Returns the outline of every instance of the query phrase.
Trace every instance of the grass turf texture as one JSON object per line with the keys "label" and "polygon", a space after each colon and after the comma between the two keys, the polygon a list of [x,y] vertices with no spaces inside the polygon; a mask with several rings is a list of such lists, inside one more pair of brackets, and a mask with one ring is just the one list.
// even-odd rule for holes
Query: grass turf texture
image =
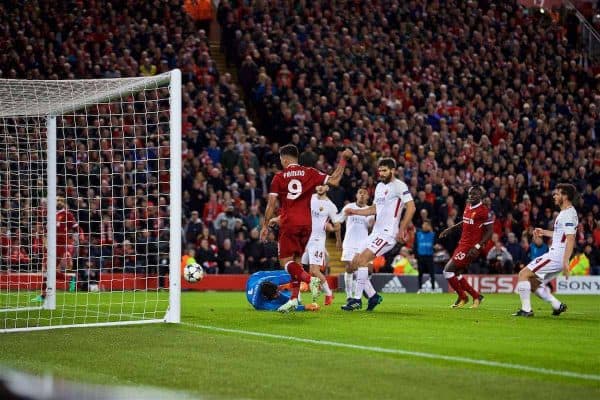
{"label": "grass turf texture", "polygon": [[[549,305],[533,299],[535,317],[528,319],[509,316],[520,304],[516,295],[488,295],[481,308],[452,310],[448,306],[455,300],[453,295],[385,295],[385,301],[372,314],[364,311],[344,312],[338,308],[343,304],[340,293],[332,306],[315,313],[307,312],[287,315],[253,311],[242,293],[183,293],[181,325],[158,324],[139,326],[74,329],[0,335],[0,364],[37,373],[49,372],[65,378],[95,383],[151,385],[188,391],[211,397],[257,398],[328,398],[509,399],[513,398],[544,399],[600,399],[600,308],[597,296],[560,296],[569,306],[569,311],[557,318],[551,316]],[[291,340],[281,336],[459,357],[591,375],[596,380],[545,374],[537,370],[527,371],[401,354],[388,353]],[[206,326],[265,333],[275,336],[262,336],[212,330]]]}

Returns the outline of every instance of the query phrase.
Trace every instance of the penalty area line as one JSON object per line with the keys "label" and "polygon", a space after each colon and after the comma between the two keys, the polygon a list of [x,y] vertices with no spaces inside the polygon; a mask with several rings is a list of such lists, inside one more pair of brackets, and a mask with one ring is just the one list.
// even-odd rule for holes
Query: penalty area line
{"label": "penalty area line", "polygon": [[182,322],[181,325],[187,326],[199,329],[218,332],[230,333],[263,338],[275,339],[292,342],[304,343],[325,346],[353,349],[378,353],[401,355],[422,358],[462,363],[513,370],[524,371],[540,374],[574,378],[593,381],[600,381],[600,375],[589,374],[535,367],[524,365],[492,361],[465,357],[413,351],[398,349],[393,349],[374,346],[369,346],[323,340],[308,339],[298,337],[227,328]]}

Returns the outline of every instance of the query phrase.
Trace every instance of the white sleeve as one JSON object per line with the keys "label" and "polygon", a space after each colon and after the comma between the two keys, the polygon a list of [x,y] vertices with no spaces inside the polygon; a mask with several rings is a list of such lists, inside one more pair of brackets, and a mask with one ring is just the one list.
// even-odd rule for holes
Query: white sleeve
{"label": "white sleeve", "polygon": [[400,181],[399,182],[398,186],[397,184],[397,189],[399,192],[398,194],[404,204],[408,202],[413,200],[412,196],[408,187],[404,182]]}
{"label": "white sleeve", "polygon": [[332,221],[335,223],[343,223],[346,221],[347,217],[345,213],[346,208],[347,210],[348,205],[347,205],[343,207],[340,213],[336,214],[334,218],[332,218]]}
{"label": "white sleeve", "polygon": [[329,204],[329,217],[333,224],[338,222],[335,220],[338,214],[338,212],[337,208],[334,203],[330,201]]}
{"label": "white sleeve", "polygon": [[570,213],[567,217],[565,222],[564,227],[565,234],[575,234],[578,224],[578,218],[576,213]]}

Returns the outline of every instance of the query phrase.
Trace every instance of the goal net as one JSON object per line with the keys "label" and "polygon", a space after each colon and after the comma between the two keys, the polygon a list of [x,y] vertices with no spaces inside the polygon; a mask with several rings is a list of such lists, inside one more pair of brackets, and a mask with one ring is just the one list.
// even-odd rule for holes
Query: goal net
{"label": "goal net", "polygon": [[0,80],[0,332],[83,326],[112,325],[157,322],[179,322],[181,235],[181,74],[178,69],[161,75],[138,78],[56,81]]}

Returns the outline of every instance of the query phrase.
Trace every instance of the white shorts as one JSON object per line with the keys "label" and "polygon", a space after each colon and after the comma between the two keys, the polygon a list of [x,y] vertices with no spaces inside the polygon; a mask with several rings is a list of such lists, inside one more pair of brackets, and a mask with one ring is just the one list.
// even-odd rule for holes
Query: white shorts
{"label": "white shorts", "polygon": [[373,252],[375,256],[380,256],[385,254],[391,250],[396,244],[396,240],[394,236],[379,233],[377,232],[372,232],[367,239],[367,248]]}
{"label": "white shorts", "polygon": [[366,241],[365,242],[358,245],[347,246],[343,246],[341,258],[341,261],[347,262],[351,262],[355,256],[356,255],[361,253],[365,249]]}
{"label": "white shorts", "polygon": [[326,248],[324,243],[311,243],[309,242],[304,253],[302,257],[302,264],[325,266],[326,262],[327,253]]}
{"label": "white shorts", "polygon": [[547,253],[531,261],[526,267],[536,274],[538,278],[544,285],[553,279],[562,272],[563,267],[562,262],[562,255],[559,259],[556,255],[552,256],[554,255]]}

